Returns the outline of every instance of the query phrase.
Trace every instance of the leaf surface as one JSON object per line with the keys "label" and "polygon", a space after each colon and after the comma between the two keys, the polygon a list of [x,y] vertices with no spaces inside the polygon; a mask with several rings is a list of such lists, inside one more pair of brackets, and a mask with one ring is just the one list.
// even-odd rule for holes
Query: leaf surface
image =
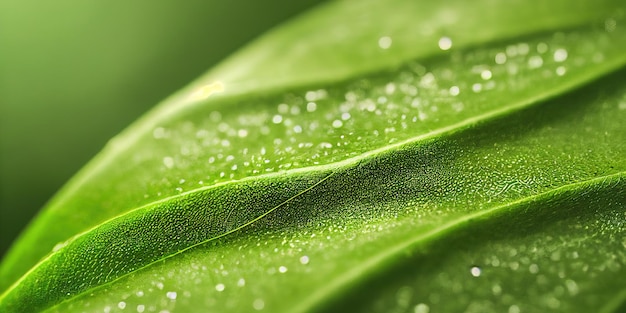
{"label": "leaf surface", "polygon": [[[612,238],[623,238],[623,224],[604,223],[624,216],[624,199],[626,88],[623,84],[626,38],[619,2],[575,2],[583,11],[572,10],[570,2],[555,1],[538,11],[512,1],[505,8],[487,1],[469,6],[463,3],[423,4],[398,0],[395,6],[373,2],[329,4],[267,35],[161,105],[117,138],[53,199],[3,263],[0,276],[7,291],[0,297],[0,306],[10,311],[42,310],[66,311],[156,310],[311,311],[345,306],[366,311],[423,310],[439,307],[446,311],[467,308],[476,311],[571,309],[590,310],[611,299],[618,305],[623,297],[624,283],[611,280],[611,288],[597,282],[621,273],[626,257]],[[575,250],[581,260],[567,271],[558,269]],[[591,254],[593,236],[610,243]],[[479,291],[487,288],[495,298],[506,292],[507,300],[499,303]],[[559,254],[552,267],[542,261],[547,252]],[[592,269],[588,276],[567,276],[585,266]],[[505,259],[512,248],[521,253],[519,262]],[[557,245],[556,236],[567,242],[583,242],[583,246]],[[487,7],[494,11],[477,22],[475,16]],[[515,272],[522,266],[529,269],[527,274],[508,275],[507,268]],[[517,223],[525,226],[509,233],[505,231]],[[457,303],[441,300],[462,295]],[[606,257],[614,263],[600,267]],[[420,265],[406,271],[410,261]],[[365,293],[372,303],[359,301]],[[513,23],[527,17],[528,24]]]}

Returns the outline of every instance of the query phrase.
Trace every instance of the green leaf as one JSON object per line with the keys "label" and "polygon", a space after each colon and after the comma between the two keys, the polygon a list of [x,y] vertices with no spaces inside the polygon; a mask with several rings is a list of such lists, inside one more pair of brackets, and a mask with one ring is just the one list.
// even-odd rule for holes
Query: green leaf
{"label": "green leaf", "polygon": [[2,311],[221,311],[259,310],[296,312],[317,310],[414,311],[524,312],[529,311],[617,311],[626,298],[626,284],[616,277],[624,276],[624,229],[626,130],[626,87],[623,83],[626,41],[622,4],[618,1],[528,3],[450,2],[433,4],[399,0],[330,3],[268,34],[163,103],[115,139],[54,198],[17,243],[0,268]]}

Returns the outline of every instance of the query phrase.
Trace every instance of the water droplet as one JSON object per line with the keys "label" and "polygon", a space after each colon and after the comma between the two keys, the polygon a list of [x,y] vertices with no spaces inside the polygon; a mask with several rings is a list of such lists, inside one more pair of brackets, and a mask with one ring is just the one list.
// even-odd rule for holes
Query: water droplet
{"label": "water droplet", "polygon": [[169,169],[173,168],[174,164],[174,159],[171,157],[167,156],[163,158],[163,164]]}
{"label": "water droplet", "polygon": [[558,76],[563,76],[566,72],[566,68],[564,66],[561,66],[557,67],[555,71]]}
{"label": "water droplet", "polygon": [[414,308],[414,313],[429,313],[430,311],[430,310],[429,306],[423,303],[418,303]]}
{"label": "water droplet", "polygon": [[288,268],[287,270],[287,267],[283,266],[280,266],[278,269],[278,270],[280,273],[284,273],[287,272]]}
{"label": "water droplet", "polygon": [[502,289],[500,285],[496,284],[492,286],[492,290],[493,294],[497,296],[501,294],[502,293]]}
{"label": "water droplet", "polygon": [[428,88],[434,88],[436,85],[436,79],[433,73],[429,72],[430,73],[426,73],[420,80],[419,84],[421,87]]}
{"label": "water droplet", "polygon": [[484,80],[488,80],[492,78],[492,72],[489,70],[483,70],[481,73],[481,78]]}
{"label": "water droplet", "polygon": [[507,58],[505,53],[501,52],[498,52],[495,57],[495,61],[496,63],[501,65],[505,63],[506,63]]}
{"label": "water droplet", "polygon": [[399,288],[395,296],[397,304],[398,307],[407,308],[410,304],[413,293],[413,289],[409,286],[404,286],[400,288]]}
{"label": "water droplet", "polygon": [[541,67],[543,64],[543,59],[539,56],[533,56],[528,60],[528,64],[531,69],[533,69]]}
{"label": "water droplet", "polygon": [[538,265],[534,263],[529,266],[529,272],[533,274],[534,274],[538,273],[539,269]]}
{"label": "water droplet", "polygon": [[571,296],[575,296],[579,292],[579,288],[577,284],[574,280],[568,279],[565,282],[566,287],[568,291]]}
{"label": "water droplet", "polygon": [[309,263],[309,261],[310,261],[308,256],[305,255],[301,257],[300,258],[299,260],[301,264],[305,265]]}
{"label": "water droplet", "polygon": [[237,283],[237,286],[240,287],[246,286],[245,285],[245,280],[244,278],[240,278]]}
{"label": "water droplet", "polygon": [[520,308],[516,305],[511,305],[508,310],[508,313],[520,313]]}
{"label": "water droplet", "polygon": [[568,56],[567,50],[563,49],[557,49],[554,53],[553,57],[555,62],[562,62],[566,60]]}
{"label": "water droplet", "polygon": [[481,269],[479,267],[475,266],[473,266],[470,270],[471,275],[474,277],[479,277],[481,274]]}
{"label": "water droplet", "polygon": [[287,114],[289,111],[289,105],[285,103],[282,103],[278,105],[277,109],[279,113],[283,114]]}
{"label": "water droplet", "polygon": [[391,47],[392,41],[391,37],[386,36],[382,36],[384,37],[379,38],[378,43],[379,47],[383,49],[387,49]]}
{"label": "water droplet", "polygon": [[529,45],[526,43],[519,43],[517,46],[517,48],[519,55],[525,55],[529,53],[530,49]]}
{"label": "water droplet", "polygon": [[278,124],[282,122],[283,121],[283,117],[280,115],[274,115],[272,119],[272,121],[274,124]]}
{"label": "water droplet", "polygon": [[262,310],[265,306],[265,304],[263,300],[261,299],[255,299],[253,303],[253,308],[256,310]]}
{"label": "water droplet", "polygon": [[541,54],[546,53],[548,50],[548,45],[545,43],[542,42],[537,45],[537,52]]}
{"label": "water droplet", "polygon": [[558,309],[560,306],[560,301],[556,298],[552,296],[546,300],[547,305],[552,309]]}
{"label": "water droplet", "polygon": [[166,293],[167,298],[168,298],[172,300],[176,300],[177,296],[177,293],[172,291]]}
{"label": "water droplet", "polygon": [[123,301],[120,301],[118,304],[118,308],[123,309],[125,309],[126,305],[127,304]]}
{"label": "water droplet", "polygon": [[307,111],[310,112],[314,112],[317,108],[317,104],[314,102],[311,102],[307,103]]}
{"label": "water droplet", "polygon": [[225,285],[221,283],[217,284],[215,287],[216,291],[221,292],[225,290]]}
{"label": "water droplet", "polygon": [[136,309],[138,313],[143,313],[145,310],[145,305],[141,304],[139,306],[138,304]]}
{"label": "water droplet", "polygon": [[452,46],[452,40],[448,37],[441,37],[438,42],[438,45],[440,49],[445,51],[450,49]]}
{"label": "water droplet", "polygon": [[452,86],[451,88],[450,86],[449,92],[451,96],[455,96],[459,95],[460,91],[460,90],[458,86]]}
{"label": "water droplet", "polygon": [[343,122],[340,120],[335,120],[332,122],[332,126],[335,128],[339,128],[343,126]]}
{"label": "water droplet", "polygon": [[517,46],[513,45],[509,45],[511,46],[507,46],[505,52],[506,50],[506,55],[508,55],[510,57],[514,57],[518,55],[518,51]]}

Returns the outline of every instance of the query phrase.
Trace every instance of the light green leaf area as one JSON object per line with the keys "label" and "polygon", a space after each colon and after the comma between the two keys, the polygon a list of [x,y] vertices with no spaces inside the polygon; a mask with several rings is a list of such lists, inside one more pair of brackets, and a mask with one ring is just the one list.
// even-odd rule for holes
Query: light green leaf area
{"label": "light green leaf area", "polygon": [[626,42],[622,5],[619,1],[587,2],[552,1],[540,10],[529,9],[528,4],[456,3],[428,4],[420,11],[414,1],[394,1],[397,6],[370,2],[333,2],[273,31],[161,105],[114,140],[54,198],[5,259],[0,270],[0,311],[114,312],[263,311],[274,312],[339,311],[408,312],[473,312],[618,311],[626,299],[626,285],[623,281],[625,263],[626,87],[623,83]]}

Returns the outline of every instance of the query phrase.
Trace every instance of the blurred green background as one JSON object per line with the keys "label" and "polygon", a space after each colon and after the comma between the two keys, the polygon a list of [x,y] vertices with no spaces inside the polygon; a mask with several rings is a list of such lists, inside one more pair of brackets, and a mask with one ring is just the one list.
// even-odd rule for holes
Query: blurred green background
{"label": "blurred green background", "polygon": [[62,0],[54,1],[0,0],[0,255],[4,255],[13,240],[51,196],[116,134],[155,104],[194,79],[241,46],[273,26],[315,5],[321,0],[180,1],[168,0],[100,1]]}

